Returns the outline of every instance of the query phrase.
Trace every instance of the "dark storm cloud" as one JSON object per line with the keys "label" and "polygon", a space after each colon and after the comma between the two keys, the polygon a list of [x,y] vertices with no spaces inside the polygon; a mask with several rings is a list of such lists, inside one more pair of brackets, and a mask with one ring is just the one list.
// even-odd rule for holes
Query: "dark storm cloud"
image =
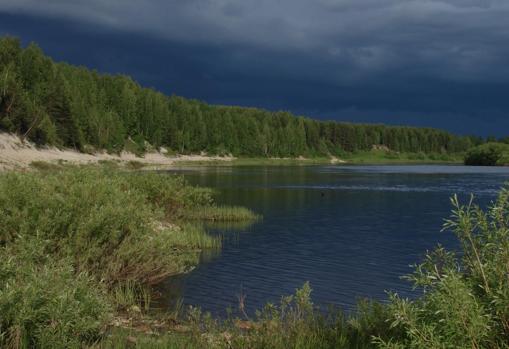
{"label": "dark storm cloud", "polygon": [[[509,0],[245,0],[241,1],[203,0],[136,1],[132,0],[88,1],[66,0],[39,1],[31,0],[1,0],[0,31],[18,35],[27,40],[36,40],[58,58],[108,71],[132,74],[142,82],[164,90],[217,103],[251,105],[287,109],[324,118],[442,126],[459,132],[508,133],[503,129],[509,129],[509,44]],[[66,26],[64,33],[58,27]]]}
{"label": "dark storm cloud", "polygon": [[[355,81],[389,71],[401,71],[407,76],[421,75],[462,80],[497,80],[509,78],[509,67],[506,63],[509,47],[503,44],[509,37],[509,2],[505,0],[322,0],[245,0],[241,1],[217,0],[172,0],[168,1],[100,0],[79,1],[75,0],[4,0],[0,6],[5,11],[83,20],[116,29],[150,33],[167,39],[190,43],[211,44],[239,44],[278,51],[297,51],[311,59],[318,54],[323,62],[336,68],[327,75],[331,81],[338,84]],[[491,68],[494,64],[500,68],[495,71]]]}

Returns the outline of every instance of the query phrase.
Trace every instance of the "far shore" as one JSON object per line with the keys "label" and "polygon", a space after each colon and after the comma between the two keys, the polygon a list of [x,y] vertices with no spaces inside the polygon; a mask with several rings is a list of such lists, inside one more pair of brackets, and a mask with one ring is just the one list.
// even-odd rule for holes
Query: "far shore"
{"label": "far shore", "polygon": [[131,168],[157,169],[159,170],[175,168],[185,166],[245,166],[268,165],[309,165],[332,164],[340,165],[356,164],[462,164],[462,158],[432,159],[426,157],[420,158],[415,154],[398,154],[376,151],[350,154],[344,158],[340,158],[333,156],[312,157],[308,158],[301,156],[294,158],[252,158],[246,157],[238,158],[231,156],[213,156],[205,154],[178,155],[170,154],[163,148],[158,151],[148,152],[141,157],[133,153],[124,151],[119,154],[115,154],[104,152],[97,152],[92,154],[79,152],[73,149],[62,149],[54,147],[39,147],[28,141],[24,141],[15,135],[0,132],[0,170],[20,170],[27,169],[38,163],[71,164],[75,165],[111,162]]}

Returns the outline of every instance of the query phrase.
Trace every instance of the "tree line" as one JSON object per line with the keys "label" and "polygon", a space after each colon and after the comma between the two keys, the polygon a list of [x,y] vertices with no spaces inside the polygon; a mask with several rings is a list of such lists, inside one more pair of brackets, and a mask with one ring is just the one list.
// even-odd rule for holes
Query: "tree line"
{"label": "tree line", "polygon": [[443,130],[429,128],[401,127],[372,124],[358,124],[328,121],[320,121],[282,111],[275,112],[254,108],[209,105],[205,103],[176,96],[167,96],[153,89],[143,87],[128,76],[100,74],[96,71],[63,63],[57,63],[43,53],[34,42],[23,48],[17,38],[5,37],[0,40],[0,130],[16,133],[36,143],[75,148],[83,152],[89,147],[117,152],[125,148],[127,140],[143,151],[147,143],[157,147],[163,146],[179,153],[189,153],[205,151],[211,154],[232,154],[238,156],[274,157],[333,155],[340,155],[345,152],[368,151],[376,147],[399,152],[426,153],[451,153],[462,152],[483,142],[481,138],[457,136]]}

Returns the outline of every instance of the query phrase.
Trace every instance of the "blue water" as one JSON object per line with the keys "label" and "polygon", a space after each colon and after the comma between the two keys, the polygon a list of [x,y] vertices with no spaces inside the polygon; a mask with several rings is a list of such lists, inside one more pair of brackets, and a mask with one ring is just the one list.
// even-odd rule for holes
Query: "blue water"
{"label": "blue water", "polygon": [[439,243],[450,249],[458,247],[455,236],[449,232],[441,232],[444,219],[450,215],[451,207],[449,198],[455,193],[463,200],[468,200],[472,192],[480,205],[487,206],[505,181],[509,181],[509,168],[431,166],[298,166],[276,167],[199,167],[178,171],[192,183],[216,188],[220,203],[246,206],[263,215],[263,220],[251,226],[209,227],[210,233],[224,235],[223,247],[220,252],[204,252],[201,265],[189,274],[168,280],[159,287],[162,294],[161,305],[170,306],[180,297],[185,305],[195,305],[218,316],[225,316],[227,308],[238,309],[238,295],[245,295],[245,305],[251,315],[268,302],[278,303],[282,295],[291,294],[306,281],[311,282],[313,302],[323,307],[332,304],[351,311],[358,298],[367,297],[383,300],[387,299],[386,291],[392,291],[404,296],[416,296],[410,284],[399,277],[412,271],[411,264],[418,262],[426,251],[432,249]]}

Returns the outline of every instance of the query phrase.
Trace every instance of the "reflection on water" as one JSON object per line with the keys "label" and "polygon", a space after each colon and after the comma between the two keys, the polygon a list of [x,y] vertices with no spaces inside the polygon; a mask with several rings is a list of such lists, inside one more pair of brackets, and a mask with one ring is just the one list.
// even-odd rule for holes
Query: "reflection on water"
{"label": "reflection on water", "polygon": [[449,197],[456,192],[465,201],[472,192],[484,206],[492,200],[503,183],[509,179],[509,169],[454,166],[290,166],[285,167],[204,167],[179,171],[192,183],[212,187],[218,190],[220,203],[246,206],[263,215],[263,220],[251,226],[219,225],[208,226],[209,232],[223,235],[223,249],[214,255],[203,254],[201,264],[190,274],[170,279],[159,287],[163,294],[162,303],[169,307],[178,297],[183,297],[184,303],[196,305],[219,316],[224,315],[227,307],[237,307],[237,296],[241,289],[246,296],[246,306],[251,313],[268,301],[277,302],[282,295],[291,293],[306,281],[310,281],[313,290],[313,300],[320,305],[334,304],[350,309],[359,297],[386,299],[386,290],[396,291],[403,295],[412,296],[411,286],[399,277],[412,271],[408,266],[418,261],[427,249],[431,249],[439,242],[449,248],[457,247],[453,234],[440,232],[443,221],[450,213]]}

